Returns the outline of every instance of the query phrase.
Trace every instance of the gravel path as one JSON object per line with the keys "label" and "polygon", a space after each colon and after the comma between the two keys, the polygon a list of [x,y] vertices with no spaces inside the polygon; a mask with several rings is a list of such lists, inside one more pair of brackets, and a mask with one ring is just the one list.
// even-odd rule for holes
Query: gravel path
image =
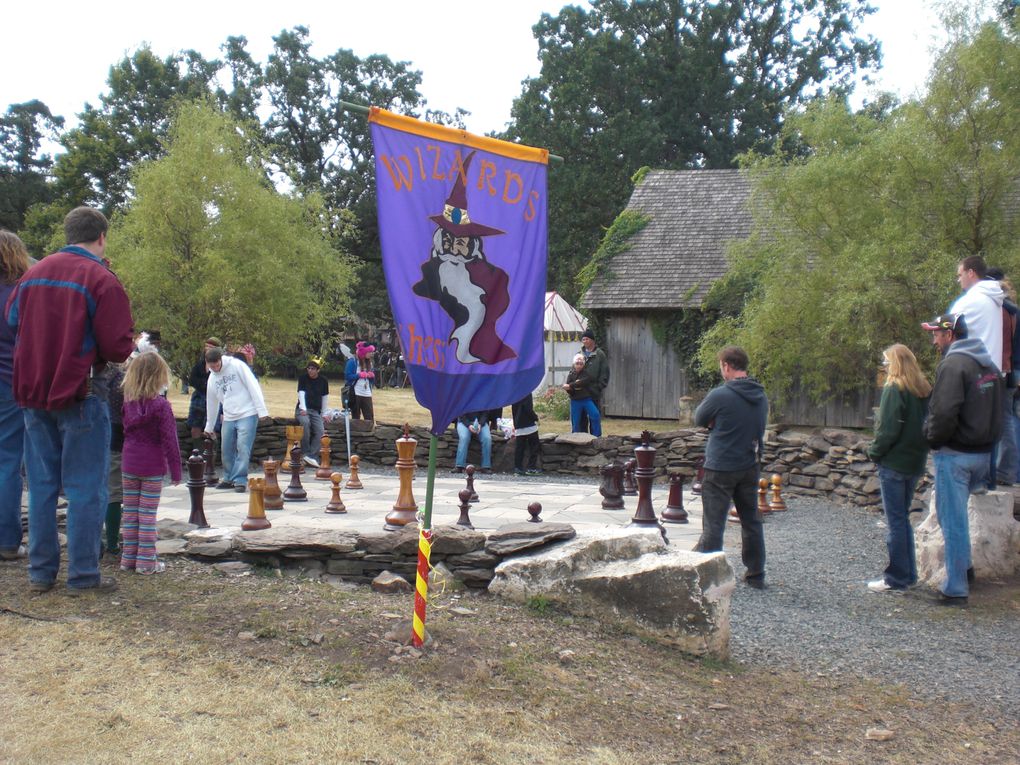
{"label": "gravel path", "polygon": [[[999,717],[1020,718],[1020,627],[1015,598],[1002,600],[1002,585],[976,584],[967,609],[937,606],[930,590],[922,586],[906,593],[873,594],[865,588],[867,581],[880,577],[886,563],[884,516],[872,511],[793,499],[788,512],[769,516],[766,521],[767,591],[757,591],[739,584],[732,599],[732,659],[749,664],[779,665],[827,674],[845,674],[904,684],[915,696],[973,703]],[[739,582],[744,571],[739,554],[739,526],[729,523],[726,533],[727,554]],[[1018,585],[1015,580],[1008,584],[1014,594]],[[996,604],[986,602],[994,595]]]}

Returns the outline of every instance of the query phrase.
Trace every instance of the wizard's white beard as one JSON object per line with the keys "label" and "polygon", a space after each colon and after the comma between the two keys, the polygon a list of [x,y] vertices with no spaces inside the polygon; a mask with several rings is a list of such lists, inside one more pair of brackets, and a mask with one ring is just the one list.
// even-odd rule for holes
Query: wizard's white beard
{"label": "wizard's white beard", "polygon": [[471,282],[465,262],[460,258],[448,253],[436,253],[441,261],[438,271],[439,281],[443,290],[456,299],[457,302],[467,310],[467,320],[450,334],[451,340],[457,340],[456,357],[460,363],[465,364],[481,361],[469,351],[470,342],[485,319],[485,309],[482,299],[485,295],[485,291]]}

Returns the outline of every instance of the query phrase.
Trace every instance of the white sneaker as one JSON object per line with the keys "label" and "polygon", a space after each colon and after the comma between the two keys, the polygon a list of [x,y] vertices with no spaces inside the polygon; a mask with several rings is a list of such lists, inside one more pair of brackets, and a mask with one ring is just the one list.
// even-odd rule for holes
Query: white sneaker
{"label": "white sneaker", "polygon": [[315,459],[310,456],[303,456],[303,461],[308,465],[315,468],[319,468],[319,463]]}
{"label": "white sneaker", "polygon": [[883,578],[878,580],[870,581],[867,585],[868,589],[873,592],[880,593],[889,591],[893,589]]}

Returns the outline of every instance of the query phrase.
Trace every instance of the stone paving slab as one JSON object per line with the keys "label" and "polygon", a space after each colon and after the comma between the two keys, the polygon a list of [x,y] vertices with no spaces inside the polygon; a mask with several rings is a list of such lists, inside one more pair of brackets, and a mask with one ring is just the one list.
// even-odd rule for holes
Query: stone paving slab
{"label": "stone paving slab", "polygon": [[[515,480],[475,476],[475,489],[480,501],[471,505],[470,518],[476,529],[491,532],[503,525],[529,520],[527,505],[535,500],[543,504],[542,519],[549,522],[569,523],[580,531],[628,526],[636,510],[637,497],[624,497],[626,508],[619,510],[603,510],[597,481],[590,485],[547,482],[530,478]],[[331,497],[331,482],[315,480],[309,472],[301,480],[309,500],[301,502],[285,501],[283,510],[265,512],[273,526],[318,529],[353,530],[364,532],[383,530],[385,516],[392,508],[399,491],[399,482],[396,472],[365,473],[360,475],[365,488],[359,490],[341,489],[341,498],[348,510],[347,514],[329,514],[324,510]],[[206,519],[212,527],[238,530],[247,515],[249,495],[206,487],[203,498]],[[437,475],[434,490],[432,525],[454,524],[459,516],[458,492],[466,486],[464,478]],[[685,549],[691,549],[701,534],[701,497],[685,494],[684,506],[690,517],[689,524],[665,524],[670,541]],[[187,521],[191,510],[189,490],[183,481],[179,486],[164,486],[158,513],[158,518]],[[424,509],[426,481],[422,470],[415,476],[412,492],[420,511]],[[653,487],[652,504],[657,516],[665,509],[668,497],[668,485]],[[290,480],[289,475],[280,487],[286,488]]]}

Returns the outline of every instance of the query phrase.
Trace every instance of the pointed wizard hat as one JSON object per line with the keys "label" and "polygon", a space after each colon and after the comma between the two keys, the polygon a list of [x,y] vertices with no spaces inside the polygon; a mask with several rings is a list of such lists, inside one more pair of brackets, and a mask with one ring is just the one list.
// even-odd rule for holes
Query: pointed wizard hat
{"label": "pointed wizard hat", "polygon": [[467,208],[466,180],[470,163],[476,151],[472,151],[467,157],[463,164],[463,171],[456,174],[455,183],[445,204],[442,214],[429,216],[431,220],[438,224],[442,228],[457,237],[477,237],[501,234],[506,232],[495,228],[471,221]]}

